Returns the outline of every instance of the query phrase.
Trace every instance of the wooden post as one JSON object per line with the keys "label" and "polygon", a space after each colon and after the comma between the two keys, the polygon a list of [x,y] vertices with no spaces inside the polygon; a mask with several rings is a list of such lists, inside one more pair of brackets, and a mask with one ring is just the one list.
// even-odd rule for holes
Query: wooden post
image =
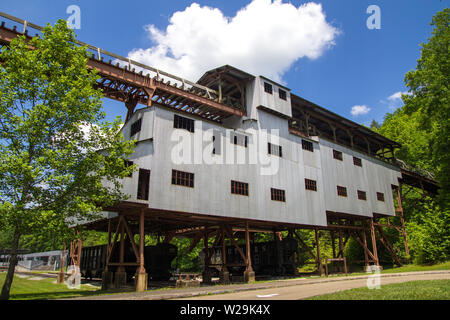
{"label": "wooden post", "polygon": [[376,236],[374,226],[374,222],[372,217],[370,220],[370,226],[372,243],[373,253],[375,260],[376,266],[379,266],[379,261],[377,251],[376,240]]}
{"label": "wooden post", "polygon": [[315,238],[316,244],[317,258],[318,272],[321,277],[323,274],[323,269],[321,257],[319,243],[319,239],[318,230],[319,229],[315,228]]}
{"label": "wooden post", "polygon": [[339,229],[339,251],[338,258],[340,254],[343,259],[344,257],[344,252],[343,254],[344,247],[343,249],[342,234],[342,229]]}
{"label": "wooden post", "polygon": [[400,215],[400,218],[402,226],[402,235],[404,239],[405,252],[407,260],[409,261],[409,254],[410,256],[407,240],[407,236],[405,226],[404,213],[402,205],[402,197],[401,193],[402,191],[401,184],[400,182],[397,190],[398,210],[398,211]]}
{"label": "wooden post", "polygon": [[252,268],[251,253],[250,244],[249,225],[247,220],[245,223],[245,231],[246,251],[246,270],[244,274],[244,278],[245,282],[254,282],[255,280],[255,274]]}
{"label": "wooden post", "polygon": [[109,219],[108,222],[108,243],[105,258],[105,265],[104,270],[102,274],[102,290],[106,290],[110,289],[113,285],[113,276],[111,270],[110,272],[108,267],[109,263],[109,259],[111,250],[111,219]]}
{"label": "wooden post", "polygon": [[139,262],[140,266],[139,269],[139,273],[146,273],[146,271],[144,265],[144,248],[145,244],[144,223],[145,223],[144,210],[142,210],[140,214],[139,232],[140,232],[139,236],[140,240],[139,247]]}
{"label": "wooden post", "polygon": [[66,244],[64,241],[63,246],[62,255],[60,261],[61,265],[60,267],[60,271],[58,274],[57,283],[64,283],[65,272],[64,271],[65,260],[66,252]]}
{"label": "wooden post", "polygon": [[[144,231],[145,223],[145,213],[143,208],[140,213],[139,226],[139,267],[138,272],[136,275],[136,282],[135,284],[137,292],[141,292],[147,290],[148,278],[148,274],[146,273],[144,257],[145,239],[145,229]],[[131,240],[134,241],[134,239]]]}
{"label": "wooden post", "polygon": [[212,283],[211,273],[209,269],[209,261],[210,255],[209,257],[208,238],[208,227],[206,226],[205,225],[203,238],[204,242],[204,269],[202,275],[203,279],[203,283],[208,284]]}
{"label": "wooden post", "polygon": [[125,229],[123,220],[123,216],[119,215],[120,233],[120,238],[119,259],[119,265],[115,273],[114,282],[115,287],[117,288],[121,288],[125,286],[127,281],[126,273],[125,269],[123,265],[124,261],[124,257],[125,243],[124,244]]}
{"label": "wooden post", "polygon": [[221,282],[225,284],[227,284],[230,282],[229,273],[226,264],[226,246],[225,231],[223,226],[221,227],[222,239],[222,263],[221,278]]}
{"label": "wooden post", "polygon": [[[366,231],[364,228],[362,231],[363,243],[364,247],[363,249],[364,252],[365,266],[366,271],[368,267],[369,267],[368,256],[366,249],[367,247],[367,245]],[[363,222],[364,227],[365,226],[365,222]]]}

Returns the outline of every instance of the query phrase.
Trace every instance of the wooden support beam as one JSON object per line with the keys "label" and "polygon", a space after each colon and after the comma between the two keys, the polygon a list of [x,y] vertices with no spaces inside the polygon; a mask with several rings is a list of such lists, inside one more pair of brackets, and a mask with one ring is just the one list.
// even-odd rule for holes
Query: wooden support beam
{"label": "wooden support beam", "polygon": [[400,215],[401,225],[402,234],[404,241],[405,253],[408,260],[409,258],[409,250],[405,225],[404,214],[402,203],[402,184],[399,184],[398,188],[397,189],[397,197],[398,207]]}
{"label": "wooden support beam", "polygon": [[234,239],[234,236],[231,228],[227,228],[227,226],[224,226],[224,229],[225,231],[228,235],[232,245],[236,248],[242,258],[245,264],[246,263],[247,265],[246,257],[244,253],[240,247],[237,244]]}
{"label": "wooden support beam", "polygon": [[137,249],[134,237],[134,235],[129,228],[128,225],[126,218],[123,216],[119,217],[123,220],[123,225],[128,236],[130,242],[132,246],[133,251],[137,260],[138,263],[139,261],[139,253]]}
{"label": "wooden support beam", "polygon": [[252,267],[251,258],[250,243],[249,228],[248,221],[246,221],[245,226],[245,232],[246,250],[246,254],[247,258],[246,263],[247,267],[247,271],[251,272],[253,271]]}
{"label": "wooden support beam", "polygon": [[[365,253],[369,255],[373,260],[377,261],[377,260],[374,254],[368,249],[365,233],[363,233],[363,236],[364,242],[360,239],[359,234],[355,231],[353,231],[353,233],[354,237],[357,241],[362,247]],[[367,260],[369,259],[364,259]]]}
{"label": "wooden support beam", "polygon": [[397,264],[397,265],[402,266],[402,264],[399,258],[396,253],[395,254],[394,248],[387,237],[384,233],[381,227],[377,227],[377,231],[379,232],[380,236],[380,241],[386,248],[394,259]]}
{"label": "wooden support beam", "polygon": [[143,208],[140,213],[139,226],[139,269],[138,273],[142,274],[146,273],[145,267],[144,264],[144,258],[145,234],[144,230],[145,218],[145,214]]}
{"label": "wooden support beam", "polygon": [[379,262],[377,250],[376,240],[376,236],[375,231],[373,218],[369,220],[369,223],[371,235],[372,244],[374,260],[376,261],[376,265],[379,266]]}
{"label": "wooden support beam", "polygon": [[320,248],[319,237],[318,230],[319,229],[315,228],[315,235],[316,247],[317,253],[318,271],[321,276],[323,274],[323,270],[321,258]]}

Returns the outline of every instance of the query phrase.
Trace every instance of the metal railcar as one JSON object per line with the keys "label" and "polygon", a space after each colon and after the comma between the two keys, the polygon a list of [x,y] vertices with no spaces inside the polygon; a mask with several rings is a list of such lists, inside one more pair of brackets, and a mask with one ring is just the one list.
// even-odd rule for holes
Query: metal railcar
{"label": "metal railcar", "polygon": [[[161,243],[154,246],[146,246],[144,249],[144,262],[146,270],[148,274],[148,278],[152,280],[160,280],[164,281],[170,278],[171,263],[177,255],[177,247],[173,245],[164,243]],[[107,251],[107,245],[98,245],[100,246],[83,247],[81,256],[80,271],[83,277],[92,279],[93,278],[101,278],[105,267]],[[130,261],[136,258],[130,246],[125,246],[125,261]],[[136,266],[127,266],[126,270],[128,281],[130,281],[136,272]],[[118,261],[119,250],[116,248],[113,253],[110,261]],[[113,272],[115,271],[117,267],[111,265],[108,269]]]}
{"label": "metal railcar", "polygon": [[[294,259],[294,254],[297,250],[298,244],[295,239],[289,237],[279,241],[271,241],[255,243],[251,243],[251,250],[252,267],[256,274],[263,275],[279,276],[280,275],[295,275],[296,267]],[[227,265],[238,265],[243,263],[242,257],[235,246],[230,245],[226,247],[226,259]],[[212,254],[210,264],[211,268],[216,273],[221,270],[222,258],[222,247],[214,247],[209,249]],[[241,275],[245,268],[244,266],[229,266],[228,271],[232,274]],[[245,245],[240,245],[241,250],[245,252]],[[204,258],[204,254],[202,251],[202,258]]]}

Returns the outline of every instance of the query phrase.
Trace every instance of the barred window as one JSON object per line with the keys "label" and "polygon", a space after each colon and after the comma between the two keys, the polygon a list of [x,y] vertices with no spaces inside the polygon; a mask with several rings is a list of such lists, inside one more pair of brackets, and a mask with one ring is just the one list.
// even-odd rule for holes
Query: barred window
{"label": "barred window", "polygon": [[283,190],[271,188],[271,200],[276,201],[286,202],[285,195],[285,190]]}
{"label": "barred window", "polygon": [[305,140],[302,139],[302,149],[305,150],[312,152],[314,152],[314,150],[313,143],[309,141]]}
{"label": "barred window", "polygon": [[279,89],[279,98],[286,101],[287,99],[287,95],[286,91],[285,91],[281,89]]}
{"label": "barred window", "polygon": [[377,192],[377,200],[383,202],[385,201],[384,194],[384,193]]}
{"label": "barred window", "polygon": [[242,146],[246,148],[248,147],[248,136],[242,134],[236,133],[232,133],[230,139],[231,140],[233,144]]}
{"label": "barred window", "polygon": [[248,183],[241,182],[235,181],[231,181],[231,193],[234,194],[248,196],[249,194],[249,192]]}
{"label": "barred window", "polygon": [[365,191],[357,190],[358,199],[361,200],[367,200],[366,192]]}
{"label": "barred window", "polygon": [[264,82],[264,88],[265,92],[271,94],[273,93],[273,89],[271,84]]}
{"label": "barred window", "polygon": [[342,152],[335,150],[333,150],[333,158],[338,160],[343,161],[343,156]]}
{"label": "barred window", "polygon": [[272,155],[276,155],[277,156],[282,157],[282,146],[279,146],[274,144],[268,143],[268,154]]}
{"label": "barred window", "polygon": [[174,115],[174,128],[180,129],[184,129],[190,132],[194,133],[194,120],[183,117],[178,115]]}
{"label": "barred window", "polygon": [[192,173],[185,172],[174,170],[172,170],[172,183],[173,185],[177,185],[194,188],[194,174]]}
{"label": "barred window", "polygon": [[135,135],[136,134],[141,131],[142,123],[142,118],[138,120],[131,125],[130,135],[131,137]]}
{"label": "barred window", "polygon": [[362,166],[362,160],[360,158],[354,157],[353,158],[353,162],[355,166],[363,167]]}
{"label": "barred window", "polygon": [[315,180],[305,179],[305,189],[308,190],[313,191],[317,191],[317,182]]}
{"label": "barred window", "polygon": [[338,186],[337,187],[337,192],[338,196],[347,197],[347,189],[346,187]]}

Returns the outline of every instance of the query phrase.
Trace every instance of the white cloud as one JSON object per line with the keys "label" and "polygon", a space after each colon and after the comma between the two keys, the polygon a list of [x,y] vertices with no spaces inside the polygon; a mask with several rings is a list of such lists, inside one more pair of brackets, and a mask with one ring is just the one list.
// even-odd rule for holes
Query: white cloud
{"label": "white cloud", "polygon": [[364,105],[356,105],[352,107],[351,112],[352,115],[355,116],[365,115],[369,113],[371,109],[368,106]]}
{"label": "white cloud", "polygon": [[[400,107],[403,104],[402,95],[411,95],[411,93],[406,91],[404,92],[398,91],[400,92],[397,92],[388,97],[387,96],[387,103],[390,110],[395,110]],[[386,103],[386,101],[383,100],[380,102],[385,103]]]}
{"label": "white cloud", "polygon": [[397,92],[393,94],[387,98],[389,101],[394,102],[401,101],[402,99],[402,94],[408,94],[408,92]]}
{"label": "white cloud", "polygon": [[340,32],[328,23],[320,4],[309,3],[296,7],[289,3],[284,3],[280,0],[254,0],[249,4],[238,11],[234,17],[227,17],[218,9],[193,3],[183,11],[175,12],[170,18],[166,30],[161,30],[152,25],[147,25],[145,29],[154,45],[148,48],[135,49],[128,54],[129,58],[182,77],[195,81],[206,71],[227,64],[234,66],[256,75],[263,75],[277,81],[282,81],[282,76],[296,60],[302,58],[317,59],[329,48],[335,44],[334,39]]}

